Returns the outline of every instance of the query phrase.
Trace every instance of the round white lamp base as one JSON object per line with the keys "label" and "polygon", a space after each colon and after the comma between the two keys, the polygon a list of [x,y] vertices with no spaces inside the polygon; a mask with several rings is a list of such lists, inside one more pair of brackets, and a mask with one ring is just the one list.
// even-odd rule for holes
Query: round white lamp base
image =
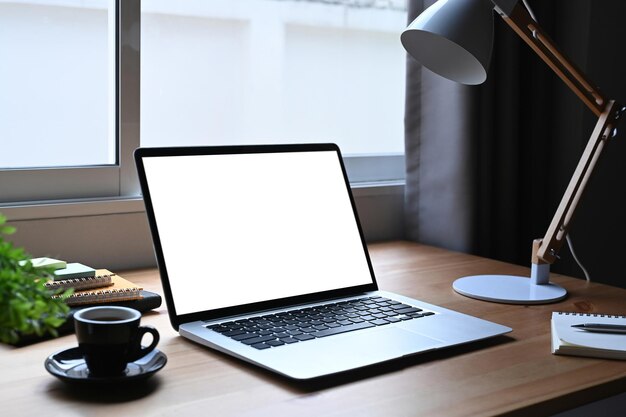
{"label": "round white lamp base", "polygon": [[494,302],[514,304],[543,304],[555,302],[561,300],[566,297],[567,291],[563,288],[557,285],[549,283],[539,285],[532,283],[530,278],[518,276],[504,275],[477,275],[457,279],[453,284],[453,288],[456,292],[465,296],[481,300]]}

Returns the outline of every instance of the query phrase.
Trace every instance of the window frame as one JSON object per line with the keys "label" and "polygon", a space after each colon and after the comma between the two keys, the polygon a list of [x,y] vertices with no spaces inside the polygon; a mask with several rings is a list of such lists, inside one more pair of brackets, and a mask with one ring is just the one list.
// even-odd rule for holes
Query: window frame
{"label": "window frame", "polygon": [[[12,208],[11,212],[22,218],[46,218],[57,217],[59,204],[76,206],[82,202],[90,214],[110,213],[111,207],[117,207],[118,212],[128,212],[124,204],[107,205],[106,202],[140,200],[141,196],[133,159],[133,150],[140,146],[140,70],[141,0],[110,0],[115,8],[116,54],[115,76],[116,102],[116,135],[118,164],[110,166],[98,166],[0,170],[0,210],[5,211]],[[402,154],[373,155],[343,156],[351,185],[361,188],[370,185],[401,184],[405,178],[403,153]],[[67,216],[80,216],[83,210],[71,211]],[[132,212],[138,211],[138,206],[132,202]],[[20,216],[20,208],[31,207]],[[54,207],[50,212],[47,216],[45,207]],[[104,204],[101,209],[95,208],[100,203]],[[41,207],[33,210],[32,205]]]}
{"label": "window frame", "polygon": [[137,195],[139,188],[132,160],[132,151],[139,146],[139,86],[140,0],[110,0],[111,6],[115,7],[115,86],[116,96],[115,111],[116,115],[115,134],[117,153],[117,163],[113,165],[66,167],[53,167],[0,170],[0,201],[1,205],[38,201],[99,198],[107,197],[116,198],[124,196]]}

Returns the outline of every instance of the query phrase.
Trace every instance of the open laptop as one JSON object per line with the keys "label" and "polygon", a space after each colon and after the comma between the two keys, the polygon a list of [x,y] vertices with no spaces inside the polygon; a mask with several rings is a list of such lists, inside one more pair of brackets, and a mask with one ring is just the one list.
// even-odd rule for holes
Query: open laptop
{"label": "open laptop", "polygon": [[182,336],[291,378],[309,379],[341,372],[401,357],[483,339],[510,332],[510,328],[403,296],[379,290],[373,271],[339,149],[335,144],[304,144],[213,147],[142,148],[136,150],[135,157],[171,323]]}

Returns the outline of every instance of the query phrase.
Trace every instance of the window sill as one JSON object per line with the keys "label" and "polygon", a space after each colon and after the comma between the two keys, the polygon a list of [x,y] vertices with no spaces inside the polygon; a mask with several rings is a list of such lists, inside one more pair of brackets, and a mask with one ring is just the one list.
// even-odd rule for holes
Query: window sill
{"label": "window sill", "polygon": [[[141,197],[81,199],[71,200],[57,200],[11,203],[0,204],[0,212],[7,217],[9,221],[37,220],[81,217],[117,214],[139,213],[146,211]],[[404,190],[404,181],[383,181],[352,184],[353,194],[355,198],[383,196],[403,194]]]}
{"label": "window sill", "polygon": [[135,213],[145,211],[143,200],[139,197],[129,198],[85,199],[15,203],[1,204],[0,211],[11,221],[50,219],[67,218],[116,214]]}
{"label": "window sill", "polygon": [[[0,204],[0,210],[19,231],[10,237],[16,246],[25,248],[34,256],[49,256],[113,270],[123,270],[156,266],[150,232],[142,198],[116,198],[29,202]],[[404,183],[398,182],[357,183],[352,186],[355,202],[365,237],[368,242],[400,239],[404,238]]]}

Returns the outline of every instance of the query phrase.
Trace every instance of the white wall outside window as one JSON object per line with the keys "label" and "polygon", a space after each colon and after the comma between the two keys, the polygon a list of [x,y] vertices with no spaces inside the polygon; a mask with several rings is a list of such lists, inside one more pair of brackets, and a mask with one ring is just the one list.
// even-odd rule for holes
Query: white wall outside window
{"label": "white wall outside window", "polygon": [[340,1],[334,2],[282,0],[188,0],[176,2],[160,0],[142,0],[142,129],[141,142],[143,146],[313,142],[337,142],[345,155],[403,154],[404,63],[405,53],[398,39],[406,21],[406,11],[392,2],[370,1]]}
{"label": "white wall outside window", "polygon": [[0,158],[0,168],[108,165],[117,163],[115,128],[115,80],[114,75],[115,55],[114,37],[109,35],[109,18],[114,19],[113,10],[109,11],[109,0],[101,0],[84,7],[74,2],[66,3],[37,4],[32,2],[0,2],[0,77],[0,136],[4,145]]}

